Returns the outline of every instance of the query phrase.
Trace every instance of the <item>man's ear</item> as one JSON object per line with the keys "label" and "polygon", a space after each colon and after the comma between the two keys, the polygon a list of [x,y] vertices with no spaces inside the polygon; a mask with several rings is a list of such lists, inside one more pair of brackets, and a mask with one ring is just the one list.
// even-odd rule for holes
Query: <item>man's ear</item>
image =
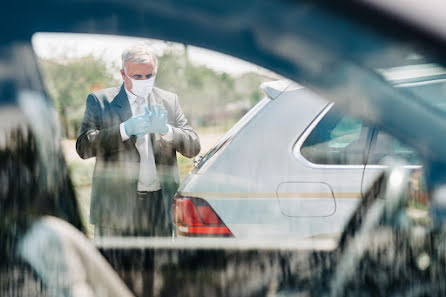
{"label": "man's ear", "polygon": [[121,74],[123,79],[125,78],[125,73],[124,69],[120,69]]}

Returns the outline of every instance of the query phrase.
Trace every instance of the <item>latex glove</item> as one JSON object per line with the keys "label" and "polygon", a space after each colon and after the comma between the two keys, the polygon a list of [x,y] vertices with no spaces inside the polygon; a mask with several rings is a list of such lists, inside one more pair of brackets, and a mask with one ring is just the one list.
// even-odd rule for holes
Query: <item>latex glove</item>
{"label": "latex glove", "polygon": [[145,113],[140,115],[134,116],[130,118],[126,121],[124,123],[124,127],[126,134],[130,136],[132,135],[136,135],[137,137],[141,137],[149,132],[151,127],[152,127],[151,120],[151,115],[146,106],[145,109]]}
{"label": "latex glove", "polygon": [[164,134],[168,132],[167,120],[167,116],[168,114],[166,109],[164,112],[160,104],[158,104],[156,110],[154,105],[152,103],[150,106],[151,126],[150,131],[153,133],[157,133]]}

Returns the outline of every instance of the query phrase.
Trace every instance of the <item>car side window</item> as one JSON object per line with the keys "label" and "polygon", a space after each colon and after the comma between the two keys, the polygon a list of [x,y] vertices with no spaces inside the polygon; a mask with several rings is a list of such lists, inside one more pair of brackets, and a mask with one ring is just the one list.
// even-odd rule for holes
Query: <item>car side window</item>
{"label": "car side window", "polygon": [[395,138],[381,130],[375,130],[369,155],[367,165],[384,165],[384,157],[403,160],[409,166],[405,166],[409,173],[408,185],[404,207],[405,216],[401,216],[401,223],[408,224],[415,224],[419,226],[430,227],[432,223],[432,218],[429,212],[429,201],[427,192],[425,172],[422,166],[422,163],[414,149],[402,143]]}
{"label": "car side window", "polygon": [[302,155],[309,161],[316,164],[355,165],[359,165],[364,164],[364,152],[366,145],[368,136],[370,129],[361,121],[345,114],[334,108],[332,108],[319,123],[304,142],[301,148]]}
{"label": "car side window", "polygon": [[383,158],[388,156],[397,158],[402,159],[411,165],[418,165],[422,164],[414,150],[383,131],[379,130],[374,138],[373,143],[371,150],[369,159],[367,164],[379,164],[382,162]]}

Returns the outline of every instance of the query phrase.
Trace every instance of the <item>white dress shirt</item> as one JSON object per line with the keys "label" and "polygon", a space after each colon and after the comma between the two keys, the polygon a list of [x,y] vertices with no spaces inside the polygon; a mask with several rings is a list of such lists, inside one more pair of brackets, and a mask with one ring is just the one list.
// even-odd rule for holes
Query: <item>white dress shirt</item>
{"label": "white dress shirt", "polygon": [[[153,152],[150,135],[148,134],[137,138],[136,146],[140,155],[140,169],[138,185],[137,191],[156,191],[161,189],[159,179],[156,172],[156,167]],[[125,89],[129,102],[133,116],[138,115],[143,113],[143,106],[139,107],[138,104],[137,96]],[[171,127],[168,125],[168,132],[160,135],[164,141],[169,142],[173,141],[173,132]],[[131,137],[125,132],[124,123],[120,123],[120,133],[123,141],[127,140]],[[144,106],[149,106],[149,98],[144,98]]]}

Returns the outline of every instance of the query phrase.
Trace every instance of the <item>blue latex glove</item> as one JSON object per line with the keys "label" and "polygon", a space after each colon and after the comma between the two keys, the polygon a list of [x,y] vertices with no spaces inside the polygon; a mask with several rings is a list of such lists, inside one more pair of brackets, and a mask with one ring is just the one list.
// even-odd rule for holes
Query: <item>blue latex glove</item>
{"label": "blue latex glove", "polygon": [[151,122],[151,115],[146,106],[145,109],[145,113],[140,115],[134,116],[130,118],[126,121],[124,123],[124,128],[127,135],[132,136],[130,135],[135,135],[138,137],[140,137],[150,132],[150,129],[152,125]]}
{"label": "blue latex glove", "polygon": [[167,114],[168,116],[167,110],[163,111],[161,106],[162,105],[158,104],[156,110],[154,105],[152,103],[150,106],[151,126],[150,130],[151,132],[152,133],[157,133],[164,134],[168,132],[167,119]]}

